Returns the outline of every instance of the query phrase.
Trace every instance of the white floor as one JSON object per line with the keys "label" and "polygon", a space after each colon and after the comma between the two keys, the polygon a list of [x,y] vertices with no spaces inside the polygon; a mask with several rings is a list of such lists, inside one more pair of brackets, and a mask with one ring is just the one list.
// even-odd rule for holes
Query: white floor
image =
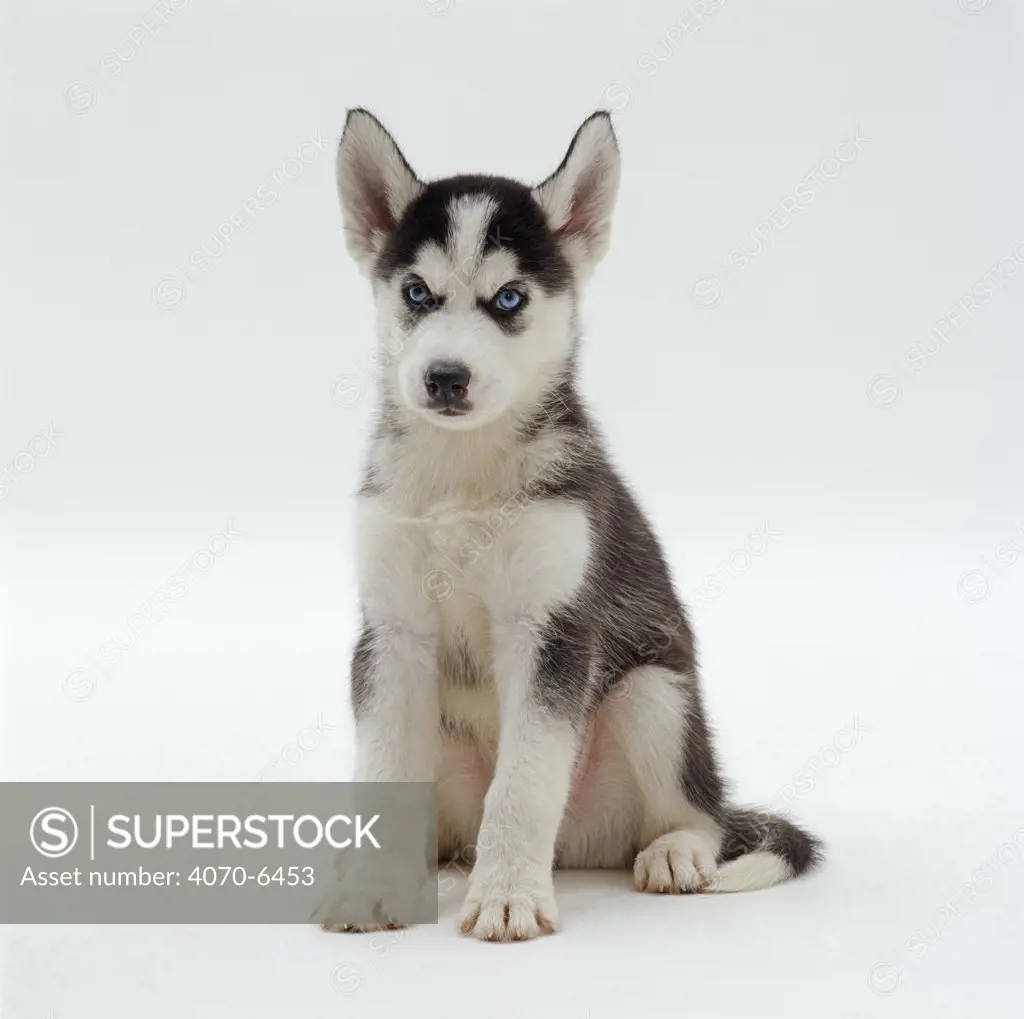
{"label": "white floor", "polygon": [[[976,610],[953,598],[931,634],[915,641],[868,641],[787,593],[782,599],[813,639],[773,641],[746,611],[759,584],[752,571],[699,616],[711,705],[739,798],[788,808],[829,841],[827,866],[806,879],[762,892],[719,897],[660,897],[635,893],[626,873],[563,873],[557,879],[563,927],[559,935],[528,944],[484,945],[459,936],[454,922],[464,881],[442,900],[440,924],[389,936],[328,935],[313,927],[143,927],[38,926],[8,929],[4,1014],[12,1019],[211,1016],[448,1016],[472,1009],[482,1015],[553,1017],[819,1015],[955,1017],[1014,1016],[1024,944],[1024,818],[1021,811],[1017,712],[1011,710],[1021,672],[1020,648],[979,646],[966,634],[954,636],[956,616]],[[50,670],[30,700],[13,706],[19,718],[37,720],[11,739],[12,778],[325,780],[347,775],[351,751],[339,657],[161,663],[160,649],[139,643],[121,662],[124,672],[81,703],[64,697]],[[859,632],[884,627],[883,614],[864,611]],[[151,637],[155,643],[171,637],[169,618]],[[199,618],[201,592],[181,613]]]}
{"label": "white floor", "polygon": [[624,874],[580,873],[561,875],[557,883],[565,929],[554,938],[514,945],[481,944],[458,936],[454,924],[455,900],[444,903],[440,925],[375,936],[329,936],[312,927],[131,927],[41,926],[13,931],[7,961],[5,1014],[13,1019],[132,1016],[417,1016],[442,1017],[468,1012],[497,1017],[528,1015],[574,1019],[628,1016],[836,1015],[841,1016],[1012,1016],[1020,988],[1022,887],[1019,845],[1006,865],[995,864],[988,892],[976,878],[977,899],[956,905],[959,889],[997,847],[952,819],[933,823],[908,811],[902,827],[888,825],[884,837],[863,828],[833,831],[833,860],[817,878],[762,893],[728,898],[668,898],[635,894]]}

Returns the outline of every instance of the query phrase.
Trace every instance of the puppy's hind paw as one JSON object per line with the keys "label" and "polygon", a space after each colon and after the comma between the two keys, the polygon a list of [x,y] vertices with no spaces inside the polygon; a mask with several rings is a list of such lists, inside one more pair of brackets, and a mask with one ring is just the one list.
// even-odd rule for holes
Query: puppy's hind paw
{"label": "puppy's hind paw", "polygon": [[717,877],[716,854],[710,842],[700,834],[679,829],[656,839],[637,856],[634,866],[634,883],[637,890],[657,893],[692,893],[712,890]]}

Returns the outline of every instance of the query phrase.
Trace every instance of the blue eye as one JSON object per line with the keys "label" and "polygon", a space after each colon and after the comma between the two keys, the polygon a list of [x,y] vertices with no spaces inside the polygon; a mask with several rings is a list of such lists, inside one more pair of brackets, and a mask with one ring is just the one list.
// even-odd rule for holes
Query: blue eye
{"label": "blue eye", "polygon": [[514,289],[506,287],[500,290],[496,296],[495,301],[496,307],[500,310],[506,312],[511,312],[516,310],[523,304],[524,298],[523,294]]}
{"label": "blue eye", "polygon": [[433,295],[425,283],[419,281],[406,287],[405,296],[409,303],[415,306],[423,306],[430,302]]}

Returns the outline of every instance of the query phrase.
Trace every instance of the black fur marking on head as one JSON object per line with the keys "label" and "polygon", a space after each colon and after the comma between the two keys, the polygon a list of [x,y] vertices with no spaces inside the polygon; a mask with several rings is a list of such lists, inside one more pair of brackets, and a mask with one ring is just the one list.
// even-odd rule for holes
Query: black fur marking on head
{"label": "black fur marking on head", "polygon": [[530,188],[512,179],[480,175],[462,175],[428,183],[406,210],[382,250],[375,268],[376,277],[384,282],[413,264],[421,247],[430,241],[445,248],[451,228],[450,206],[453,199],[475,195],[491,199],[497,208],[487,228],[484,252],[502,248],[510,250],[516,257],[523,275],[535,281],[548,293],[562,292],[572,285],[572,272],[555,236],[549,227],[543,211],[532,196]]}

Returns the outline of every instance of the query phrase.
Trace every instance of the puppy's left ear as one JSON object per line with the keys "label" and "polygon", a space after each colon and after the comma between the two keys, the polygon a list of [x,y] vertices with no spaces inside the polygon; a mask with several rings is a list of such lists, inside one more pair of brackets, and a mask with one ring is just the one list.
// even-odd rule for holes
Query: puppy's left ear
{"label": "puppy's left ear", "polygon": [[620,156],[609,113],[600,111],[591,115],[578,129],[560,166],[548,179],[534,188],[533,195],[544,211],[552,229],[565,244],[571,259],[578,269],[588,272],[603,258],[609,246],[611,218],[617,193],[620,175]]}

